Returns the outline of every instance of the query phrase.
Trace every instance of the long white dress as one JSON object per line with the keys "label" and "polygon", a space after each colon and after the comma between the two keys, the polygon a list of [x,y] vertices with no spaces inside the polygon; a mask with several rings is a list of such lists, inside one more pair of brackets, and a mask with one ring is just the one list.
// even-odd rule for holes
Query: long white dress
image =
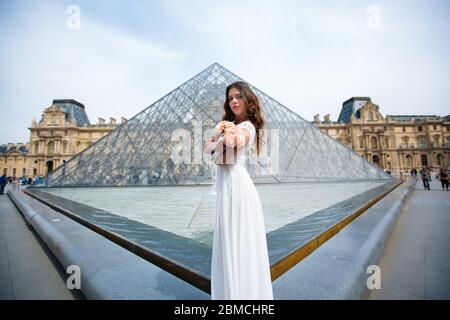
{"label": "long white dress", "polygon": [[216,178],[217,194],[215,225],[212,255],[211,278],[211,295],[212,299],[226,300],[231,299],[266,300],[273,299],[272,287],[263,213],[259,195],[245,167],[245,160],[255,141],[256,131],[251,121],[245,121],[235,127],[249,130],[250,136],[248,144],[237,151],[233,165],[218,165]]}

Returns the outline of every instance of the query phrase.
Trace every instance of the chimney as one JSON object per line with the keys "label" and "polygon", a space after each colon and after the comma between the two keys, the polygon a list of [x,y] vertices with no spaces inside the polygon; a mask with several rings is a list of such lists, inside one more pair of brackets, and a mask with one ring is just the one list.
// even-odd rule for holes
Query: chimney
{"label": "chimney", "polygon": [[127,122],[128,121],[125,117],[121,117],[121,124],[123,124]]}
{"label": "chimney", "polygon": [[320,117],[319,119],[320,115],[321,114],[318,114],[314,115],[314,122],[317,124],[321,123],[320,122]]}
{"label": "chimney", "polygon": [[105,119],[104,119],[100,117],[98,119],[98,124],[100,125],[104,125],[105,123]]}
{"label": "chimney", "polygon": [[328,114],[324,116],[324,122],[326,123],[330,123],[331,122],[330,118],[330,114]]}
{"label": "chimney", "polygon": [[115,126],[116,124],[116,119],[112,117],[110,117],[110,123],[108,123],[112,126]]}

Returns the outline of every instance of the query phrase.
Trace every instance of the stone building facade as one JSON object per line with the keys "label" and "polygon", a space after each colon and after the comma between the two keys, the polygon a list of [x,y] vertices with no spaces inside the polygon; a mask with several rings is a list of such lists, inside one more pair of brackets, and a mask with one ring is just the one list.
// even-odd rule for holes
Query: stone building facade
{"label": "stone building facade", "polygon": [[[338,121],[333,122],[327,114],[322,122],[317,114],[314,118],[314,124],[323,131],[347,147],[351,148],[371,162],[392,172],[409,171],[413,168],[419,169],[423,166],[435,167],[446,166],[450,164],[450,116],[443,117],[435,115],[387,115],[383,117],[379,110],[379,106],[373,103],[369,97],[354,97],[344,102]],[[51,106],[45,109],[39,122],[33,120],[30,130],[30,139],[28,143],[6,144],[0,146],[0,173],[9,176],[23,176],[27,177],[43,176],[86,148],[107,134],[119,125],[114,118],[110,118],[108,123],[101,117],[97,124],[90,124],[83,104],[71,99],[69,100],[54,100]],[[120,124],[128,121],[122,117]]]}
{"label": "stone building facade", "polygon": [[385,169],[395,172],[404,172],[409,171],[413,168],[419,169],[424,166],[435,168],[450,165],[450,116],[443,117],[435,115],[387,115],[383,117],[379,110],[379,106],[373,103],[369,97],[354,97],[344,102],[338,121],[333,122],[327,114],[322,122],[317,114],[314,118],[314,124],[323,131],[347,147],[351,148],[371,162]]}
{"label": "stone building facade", "polygon": [[[84,105],[72,99],[65,100],[54,100],[51,106],[47,108],[43,111],[42,118],[39,122],[33,120],[30,129],[30,139],[28,143],[24,144],[9,144],[0,146],[0,170],[8,176],[27,177],[43,176],[54,169],[104,136],[119,125],[114,118],[110,118],[107,124],[103,118],[99,118],[98,124],[91,124],[85,111]],[[128,121],[122,117],[121,123]]]}

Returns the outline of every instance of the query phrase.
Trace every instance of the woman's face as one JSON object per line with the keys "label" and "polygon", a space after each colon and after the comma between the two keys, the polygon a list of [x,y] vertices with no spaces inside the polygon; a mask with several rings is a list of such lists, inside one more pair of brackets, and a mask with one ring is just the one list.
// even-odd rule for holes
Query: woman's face
{"label": "woman's face", "polygon": [[247,113],[247,106],[245,101],[243,98],[239,89],[233,87],[229,90],[228,97],[229,105],[231,109],[235,116],[239,118]]}

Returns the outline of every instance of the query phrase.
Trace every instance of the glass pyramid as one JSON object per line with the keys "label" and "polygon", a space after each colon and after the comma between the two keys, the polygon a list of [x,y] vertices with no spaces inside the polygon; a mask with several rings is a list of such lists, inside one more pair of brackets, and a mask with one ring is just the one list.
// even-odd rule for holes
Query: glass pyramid
{"label": "glass pyramid", "polygon": [[[108,186],[212,184],[214,178],[215,164],[202,154],[204,142],[211,136],[213,128],[221,120],[226,87],[231,83],[242,79],[217,63],[210,66],[160,99],[46,176],[37,186],[59,187],[66,186]],[[393,179],[379,168],[373,165],[350,149],[342,145],[290,110],[260,90],[250,85],[260,99],[266,123],[264,146],[259,157],[252,157],[249,161],[248,170],[255,183],[269,183],[321,181],[388,180]],[[182,155],[183,161],[174,161],[173,154]],[[189,150],[179,150],[180,141],[184,141],[183,147],[187,145]]]}

